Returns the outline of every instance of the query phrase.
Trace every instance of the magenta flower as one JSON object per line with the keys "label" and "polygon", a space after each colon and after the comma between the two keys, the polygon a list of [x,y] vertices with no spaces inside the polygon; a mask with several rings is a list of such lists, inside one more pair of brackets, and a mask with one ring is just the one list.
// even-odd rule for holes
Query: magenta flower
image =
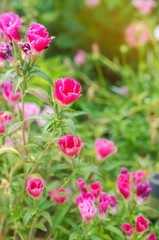
{"label": "magenta flower", "polygon": [[64,203],[66,199],[66,195],[60,195],[58,194],[64,193],[67,191],[64,189],[58,189],[57,187],[56,192],[53,190],[50,192],[51,198],[51,199],[55,201],[59,204],[63,204]]}
{"label": "magenta flower", "polygon": [[6,80],[5,84],[2,85],[2,94],[5,99],[9,102],[10,102],[11,105],[14,106],[20,98],[21,95],[20,94],[17,90],[14,96],[13,93],[13,85],[10,81]]}
{"label": "magenta flower", "polygon": [[125,199],[127,201],[131,200],[130,199],[131,191],[129,180],[129,174],[125,173],[127,174],[121,174],[118,176],[117,185],[118,189],[120,193]]}
{"label": "magenta flower", "polygon": [[116,214],[116,212],[117,200],[116,195],[111,195],[109,196],[110,202],[110,212],[112,215]]}
{"label": "magenta flower", "polygon": [[72,79],[68,78],[64,78],[64,80],[61,78],[55,82],[55,90],[54,94],[57,99],[62,106],[65,107],[76,100],[77,99],[81,96],[83,95],[81,94],[80,93],[81,89],[81,85],[77,82]]}
{"label": "magenta flower", "polygon": [[[50,107],[49,108],[48,106],[44,108],[40,114],[42,116],[50,116],[46,113],[54,114],[54,110]],[[43,126],[47,123],[46,122],[45,120],[37,119],[36,122],[37,122],[39,126]]]}
{"label": "magenta flower", "polygon": [[42,179],[29,179],[27,183],[27,188],[28,194],[34,198],[37,198],[42,194],[44,186],[43,181]]}
{"label": "magenta flower", "polygon": [[146,240],[156,240],[156,235],[155,234],[151,232],[149,236]]}
{"label": "magenta flower", "polygon": [[74,60],[77,65],[82,65],[84,63],[86,54],[85,51],[81,50],[79,50],[76,55],[74,59]]}
{"label": "magenta flower", "polygon": [[138,183],[137,186],[136,196],[135,199],[138,204],[142,204],[144,200],[148,197],[151,192],[152,189],[150,185],[149,184],[148,180],[146,180],[142,183]]}
{"label": "magenta flower", "polygon": [[98,204],[99,217],[100,219],[104,219],[107,211],[108,205],[109,207],[110,200],[109,195],[105,193],[102,193],[100,196]]}
{"label": "magenta flower", "polygon": [[134,7],[138,9],[142,14],[146,15],[150,13],[152,9],[156,7],[157,3],[153,0],[133,0],[133,3]]}
{"label": "magenta flower", "polygon": [[143,180],[145,176],[145,172],[143,171],[137,171],[132,173],[133,181],[133,186],[136,187],[137,187],[137,184]]}
{"label": "magenta flower", "polygon": [[4,66],[6,61],[8,60],[10,64],[13,64],[15,62],[15,58],[13,56],[11,52],[12,48],[10,45],[2,42],[0,42],[0,66]]}
{"label": "magenta flower", "polygon": [[19,28],[21,28],[22,23],[22,19],[20,19],[18,15],[11,12],[7,12],[9,13],[5,13],[1,15],[0,16],[0,29],[6,38],[8,38],[11,42],[13,38],[14,39],[17,41],[21,40],[20,39],[19,32]]}
{"label": "magenta flower", "polygon": [[123,167],[122,167],[120,172],[122,173],[120,174],[127,174],[127,177],[125,177],[129,179],[130,175],[130,174],[127,168]]}
{"label": "magenta flower", "polygon": [[75,201],[75,204],[79,206],[79,204],[84,202],[85,200],[90,202],[94,202],[94,198],[93,194],[89,193],[82,193],[81,196],[78,196]]}
{"label": "magenta flower", "polygon": [[12,115],[8,114],[4,116],[1,115],[4,115],[5,112],[4,111],[0,111],[0,134],[3,133],[5,133],[5,128],[8,122],[13,119]]}
{"label": "magenta flower", "polygon": [[75,203],[78,207],[79,205],[79,204],[84,202],[84,200],[82,196],[78,196],[75,201]]}
{"label": "magenta flower", "polygon": [[87,193],[87,187],[85,181],[82,179],[80,178],[76,180],[77,185],[79,190],[83,193]]}
{"label": "magenta flower", "polygon": [[125,34],[125,38],[129,46],[132,47],[136,48],[137,47],[140,45],[143,45],[150,39],[148,30],[146,26],[143,22],[137,22],[132,24],[126,29]]}
{"label": "magenta flower", "polygon": [[136,232],[139,233],[139,234],[148,230],[148,220],[146,219],[142,216],[138,216],[136,219]]}
{"label": "magenta flower", "polygon": [[102,187],[100,182],[96,182],[94,183],[89,185],[90,189],[90,191],[93,195],[96,199],[100,194],[101,190],[102,192]]}
{"label": "magenta flower", "polygon": [[97,140],[96,138],[95,144],[95,148],[97,156],[97,159],[100,161],[104,161],[105,158],[114,153],[117,152],[117,147],[113,147],[114,143],[115,142],[104,139],[98,138]]}
{"label": "magenta flower", "polygon": [[29,60],[31,56],[31,46],[29,42],[23,42],[25,43],[18,42],[18,44],[21,48],[22,52],[22,56],[23,60]]}
{"label": "magenta flower", "polygon": [[130,224],[126,223],[124,223],[121,228],[123,228],[121,229],[125,232],[127,239],[132,239],[133,235],[133,228]]}
{"label": "magenta flower", "polygon": [[81,216],[83,220],[83,221],[88,222],[93,218],[96,212],[96,208],[94,208],[94,205],[92,201],[89,201],[85,200],[84,202],[79,204],[79,208]]}
{"label": "magenta flower", "polygon": [[75,136],[71,135],[65,135],[67,136],[62,136],[60,140],[59,138],[58,144],[60,147],[63,153],[72,158],[75,157],[75,156],[79,151],[83,145],[83,144],[81,140],[77,134],[77,142]]}
{"label": "magenta flower", "polygon": [[46,32],[46,28],[42,25],[37,23],[32,23],[34,24],[31,24],[29,29],[26,33],[27,36],[31,45],[32,50],[34,55],[38,55],[42,53],[41,52],[49,47],[49,42],[50,44],[51,40],[55,38],[55,37],[48,38],[48,32]]}
{"label": "magenta flower", "polygon": [[95,7],[99,5],[100,1],[101,0],[85,0],[85,5],[89,7]]}
{"label": "magenta flower", "polygon": [[[117,183],[129,183],[129,172],[124,172],[126,173],[122,173],[118,176]],[[123,169],[122,167],[121,172]]]}

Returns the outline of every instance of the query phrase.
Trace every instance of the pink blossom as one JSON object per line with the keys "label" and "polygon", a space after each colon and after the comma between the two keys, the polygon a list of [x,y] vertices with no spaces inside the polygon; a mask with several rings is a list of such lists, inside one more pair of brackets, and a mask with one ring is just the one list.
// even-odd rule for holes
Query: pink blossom
{"label": "pink blossom", "polygon": [[89,201],[85,200],[84,202],[79,204],[79,208],[81,216],[83,220],[83,221],[88,222],[93,218],[96,212],[96,208],[94,208],[94,206],[91,201]]}
{"label": "pink blossom", "polygon": [[129,179],[130,175],[130,174],[127,168],[123,167],[121,169],[121,174],[126,174],[127,176],[125,177]]}
{"label": "pink blossom", "polygon": [[57,99],[62,106],[65,107],[76,100],[77,99],[81,96],[83,95],[81,94],[80,93],[81,89],[81,85],[77,82],[72,79],[68,78],[64,78],[64,80],[61,78],[55,82],[55,90],[54,94]]}
{"label": "pink blossom", "polygon": [[148,197],[151,192],[152,189],[150,185],[149,184],[148,180],[146,180],[142,183],[138,183],[137,186],[136,196],[135,199],[138,204],[142,204],[144,200]]}
{"label": "pink blossom", "polygon": [[149,236],[146,240],[156,240],[156,235],[155,234],[151,232]]}
{"label": "pink blossom", "polygon": [[0,16],[0,29],[6,38],[8,38],[11,42],[13,38],[14,39],[17,41],[21,40],[20,39],[19,32],[19,28],[21,28],[22,23],[22,19],[20,19],[18,15],[11,12],[7,12],[9,13],[5,13],[1,15]]}
{"label": "pink blossom", "polygon": [[49,47],[49,42],[50,44],[51,40],[55,38],[55,37],[48,38],[48,32],[46,32],[46,28],[42,25],[37,23],[32,23],[34,24],[31,24],[29,29],[26,33],[27,36],[31,45],[32,50],[34,55],[38,55],[42,53],[41,52]]}
{"label": "pink blossom", "polygon": [[1,42],[0,43],[0,66],[4,67],[2,66],[4,66],[6,61],[8,60],[10,64],[13,64],[15,62],[15,58],[13,56],[11,52],[12,48],[11,45]]}
{"label": "pink blossom", "polygon": [[85,0],[85,5],[90,7],[94,7],[98,5],[99,5],[100,1],[101,0]]}
{"label": "pink blossom", "polygon": [[104,219],[107,211],[108,205],[109,207],[110,200],[109,195],[105,193],[102,193],[100,196],[98,204],[99,217],[100,219]]}
{"label": "pink blossom", "polygon": [[139,45],[143,45],[148,41],[150,37],[149,38],[149,33],[147,28],[145,24],[142,22],[137,22],[132,24],[126,29],[125,33],[125,37],[127,42],[130,47],[134,47],[135,48],[139,46]]}
{"label": "pink blossom", "polygon": [[99,196],[101,191],[102,191],[102,187],[100,182],[96,182],[94,183],[89,185],[90,189],[90,191],[94,196],[96,198]]}
{"label": "pink blossom", "polygon": [[117,152],[117,147],[113,147],[114,143],[115,142],[104,139],[98,138],[97,140],[96,138],[95,144],[95,148],[97,156],[97,159],[100,161],[104,161],[105,158],[114,153]]}
{"label": "pink blossom", "polygon": [[51,199],[55,201],[59,204],[63,204],[64,203],[66,199],[66,195],[59,195],[60,193],[64,193],[67,191],[64,189],[58,189],[57,187],[56,192],[53,190],[50,192],[51,198]]}
{"label": "pink blossom", "polygon": [[116,214],[116,212],[117,200],[116,195],[111,195],[109,196],[110,202],[110,212],[112,215]]}
{"label": "pink blossom", "polygon": [[22,52],[22,56],[23,60],[29,60],[31,56],[31,46],[29,42],[23,42],[25,43],[18,42],[18,44],[21,48]]}
{"label": "pink blossom", "polygon": [[5,114],[5,112],[4,111],[0,111],[0,134],[3,133],[5,133],[5,128],[8,122],[13,119],[12,115],[8,114],[4,116],[1,116]]}
{"label": "pink blossom", "polygon": [[141,233],[147,231],[148,229],[148,220],[146,219],[142,216],[138,216],[136,219],[136,231],[137,233]]}
{"label": "pink blossom", "polygon": [[129,180],[129,175],[127,174],[121,174],[118,176],[117,185],[118,189],[120,193],[125,199],[127,201],[131,200],[130,199],[131,191]]}
{"label": "pink blossom", "polygon": [[78,207],[79,205],[79,204],[84,202],[84,200],[82,196],[78,196],[75,201],[75,203]]}
{"label": "pink blossom", "polygon": [[119,93],[124,96],[127,96],[129,92],[128,87],[124,86],[122,86],[118,88]]}
{"label": "pink blossom", "polygon": [[143,180],[145,176],[145,172],[143,171],[136,171],[132,173],[133,181],[133,186],[136,187],[138,183],[142,181]]}
{"label": "pink blossom", "polygon": [[[45,107],[41,113],[39,114],[42,116],[50,116],[46,113],[54,114],[54,110],[50,107]],[[39,125],[40,126],[44,126],[46,123],[46,121],[44,120],[38,119],[36,120]]]}
{"label": "pink blossom", "polygon": [[81,50],[79,50],[75,56],[74,60],[77,65],[82,65],[84,63],[86,54],[85,51]]}
{"label": "pink blossom", "polygon": [[132,1],[134,6],[134,7],[138,9],[141,13],[146,15],[150,13],[152,9],[156,7],[157,3],[153,0],[134,0]]}
{"label": "pink blossom", "polygon": [[83,144],[81,140],[77,134],[77,142],[75,136],[71,135],[65,135],[67,136],[62,136],[60,140],[59,138],[58,144],[60,147],[63,153],[72,158],[75,157],[75,156],[79,151],[83,145]]}
{"label": "pink blossom", "polygon": [[6,80],[5,84],[2,85],[2,94],[5,99],[9,102],[10,102],[11,105],[14,106],[20,98],[21,95],[20,94],[17,90],[14,96],[13,93],[13,85],[10,81]]}
{"label": "pink blossom", "polygon": [[75,204],[78,205],[81,203],[82,203],[86,200],[87,201],[92,202],[92,205],[94,201],[94,197],[93,194],[86,192],[88,193],[82,193],[81,196],[78,196],[75,201]]}
{"label": "pink blossom", "polygon": [[30,196],[34,197],[32,198],[37,198],[42,194],[44,186],[43,181],[42,179],[29,179],[27,183],[27,190]]}
{"label": "pink blossom", "polygon": [[117,184],[120,183],[129,183],[129,172],[127,173],[121,173],[118,177]]}
{"label": "pink blossom", "polygon": [[87,193],[87,187],[85,181],[82,179],[80,178],[76,180],[77,185],[79,189],[82,193]]}
{"label": "pink blossom", "polygon": [[126,235],[127,239],[132,239],[133,235],[133,228],[130,224],[126,223],[124,223],[121,228],[122,228]]}

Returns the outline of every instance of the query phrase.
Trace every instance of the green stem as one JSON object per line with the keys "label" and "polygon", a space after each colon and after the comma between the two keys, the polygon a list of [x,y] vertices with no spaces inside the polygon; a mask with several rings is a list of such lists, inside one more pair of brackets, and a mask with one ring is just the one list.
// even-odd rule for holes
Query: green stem
{"label": "green stem", "polygon": [[[26,143],[25,138],[25,123],[24,119],[25,121],[24,114],[24,97],[25,83],[25,79],[23,79],[22,86],[21,94],[22,102],[22,118],[23,122],[22,127],[22,131],[23,143],[25,151],[25,155],[27,155],[27,149],[25,147]],[[26,158],[25,161],[26,163]]]}

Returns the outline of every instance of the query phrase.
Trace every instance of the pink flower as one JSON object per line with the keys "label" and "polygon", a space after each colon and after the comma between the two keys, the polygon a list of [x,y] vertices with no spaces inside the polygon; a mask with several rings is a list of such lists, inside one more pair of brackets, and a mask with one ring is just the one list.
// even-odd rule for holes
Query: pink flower
{"label": "pink flower", "polygon": [[95,144],[95,148],[97,156],[97,159],[100,161],[104,161],[105,158],[114,153],[117,152],[117,147],[113,147],[114,143],[115,142],[104,139],[98,138],[97,140],[96,138]]}
{"label": "pink flower", "polygon": [[101,0],[85,0],[85,5],[90,7],[94,7],[98,5],[99,5],[100,1]]}
{"label": "pink flower", "polygon": [[112,215],[116,214],[116,212],[117,200],[116,195],[111,195],[109,196],[110,202],[110,212]]}
{"label": "pink flower", "polygon": [[96,212],[96,208],[94,208],[94,206],[92,202],[90,201],[85,200],[84,202],[79,204],[79,208],[81,216],[83,220],[83,221],[88,222],[93,218]]}
{"label": "pink flower", "polygon": [[151,232],[149,236],[146,240],[156,240],[156,235],[155,234]]}
{"label": "pink flower", "polygon": [[8,60],[10,64],[13,64],[15,62],[15,58],[13,56],[11,52],[12,48],[10,45],[2,42],[0,42],[0,66],[4,66],[6,61]]}
{"label": "pink flower", "polygon": [[126,29],[125,33],[125,37],[127,42],[130,47],[134,47],[135,48],[139,46],[139,45],[143,45],[148,41],[150,37],[149,38],[149,33],[147,28],[145,24],[142,22],[137,22],[132,24]]}
{"label": "pink flower", "polygon": [[96,182],[94,183],[89,185],[90,189],[90,191],[93,195],[96,199],[100,194],[101,190],[102,192],[102,187],[100,182]]}
{"label": "pink flower", "polygon": [[148,229],[148,220],[146,219],[142,216],[138,216],[136,219],[136,231],[137,233],[141,233],[147,231]]}
{"label": "pink flower", "polygon": [[21,28],[22,23],[22,19],[20,19],[18,15],[11,12],[7,12],[9,13],[5,13],[1,15],[0,16],[0,29],[6,38],[8,38],[11,42],[13,38],[14,39],[17,41],[21,40],[20,39],[19,32],[19,28]]}
{"label": "pink flower", "polygon": [[44,187],[43,180],[41,179],[29,179],[27,183],[27,190],[30,196],[32,196],[34,198],[38,198],[42,193]]}
{"label": "pink flower", "polygon": [[126,223],[124,223],[121,228],[122,228],[126,235],[127,239],[132,239],[133,235],[133,228],[130,224]]}
{"label": "pink flower", "polygon": [[78,153],[80,149],[83,145],[82,141],[81,140],[77,134],[77,142],[75,136],[71,135],[65,135],[67,136],[62,136],[60,140],[59,138],[58,144],[60,147],[63,153],[72,158]]}
{"label": "pink flower", "polygon": [[8,101],[9,101],[12,106],[14,106],[16,104],[20,97],[21,96],[19,92],[17,90],[14,96],[13,93],[13,85],[10,81],[6,80],[5,84],[2,85],[2,93],[4,98]]}
{"label": "pink flower", "polygon": [[124,174],[128,175],[125,177],[129,179],[130,175],[130,174],[127,168],[123,167],[121,169],[121,175]]}
{"label": "pink flower", "polygon": [[57,99],[62,106],[65,107],[76,100],[77,99],[81,96],[83,95],[81,94],[80,93],[81,89],[81,85],[77,82],[72,79],[68,78],[64,78],[64,80],[61,78],[55,82],[55,90],[54,94]]}
{"label": "pink flower", "polygon": [[133,0],[133,3],[134,7],[138,9],[141,13],[146,15],[150,13],[152,9],[156,7],[157,3],[153,0]]}
{"label": "pink flower", "polygon": [[[54,112],[52,108],[50,107],[45,107],[41,113],[39,114],[42,116],[50,116],[46,113],[54,114]],[[40,126],[44,126],[46,123],[46,121],[44,120],[38,119],[36,120],[39,125]]]}
{"label": "pink flower", "polygon": [[127,96],[129,92],[128,87],[124,86],[122,86],[118,88],[119,93],[124,96]]}
{"label": "pink flower", "polygon": [[82,65],[84,63],[86,54],[85,51],[81,50],[79,50],[76,55],[74,59],[74,60],[77,65]]}
{"label": "pink flower", "polygon": [[29,42],[23,42],[25,43],[18,42],[18,44],[21,48],[22,52],[22,56],[23,60],[29,60],[31,56],[31,46]]}
{"label": "pink flower", "polygon": [[84,202],[84,200],[82,196],[78,196],[75,201],[75,203],[78,207],[79,205],[79,204]]}
{"label": "pink flower", "polygon": [[51,199],[55,201],[59,204],[63,204],[64,203],[66,199],[66,195],[62,195],[58,196],[60,193],[64,193],[67,191],[64,189],[58,189],[57,187],[56,191],[57,191],[56,193],[53,189],[50,193],[51,197]]}
{"label": "pink flower", "polygon": [[100,219],[104,219],[107,211],[108,205],[109,207],[110,200],[109,195],[105,193],[102,193],[100,196],[98,204],[99,217]]}
{"label": "pink flower", "polygon": [[89,193],[82,193],[81,196],[78,196],[75,201],[75,204],[78,205],[81,203],[83,203],[85,200],[93,203],[94,202],[94,198],[93,194]]}
{"label": "pink flower", "polygon": [[4,111],[0,111],[0,134],[3,133],[5,133],[5,128],[8,122],[13,119],[12,115],[8,114],[4,116],[1,115],[4,115],[5,112]]}
{"label": "pink flower", "polygon": [[127,201],[131,200],[130,199],[131,192],[129,180],[129,175],[127,174],[120,174],[118,177],[117,183],[118,189],[120,193],[125,199]]}
{"label": "pink flower", "polygon": [[[129,172],[125,173],[121,173],[118,177],[117,184],[122,183],[129,183]],[[121,169],[121,171],[122,171],[122,170]]]}
{"label": "pink flower", "polygon": [[143,180],[145,176],[145,172],[143,171],[137,171],[132,173],[133,179],[133,186],[136,187],[138,183],[142,181]]}
{"label": "pink flower", "polygon": [[142,183],[138,183],[137,186],[136,196],[135,199],[138,204],[142,204],[144,200],[148,197],[151,192],[152,189],[150,185],[149,184],[148,180],[147,180]]}
{"label": "pink flower", "polygon": [[77,185],[79,189],[82,193],[87,193],[87,187],[85,181],[82,179],[80,178],[76,180]]}
{"label": "pink flower", "polygon": [[34,55],[38,55],[42,53],[41,52],[49,47],[49,42],[50,44],[51,40],[55,38],[55,37],[48,38],[48,32],[46,32],[46,28],[42,25],[37,23],[32,23],[34,24],[31,24],[29,29],[26,33],[27,36],[31,45],[32,50],[33,48],[33,53]]}

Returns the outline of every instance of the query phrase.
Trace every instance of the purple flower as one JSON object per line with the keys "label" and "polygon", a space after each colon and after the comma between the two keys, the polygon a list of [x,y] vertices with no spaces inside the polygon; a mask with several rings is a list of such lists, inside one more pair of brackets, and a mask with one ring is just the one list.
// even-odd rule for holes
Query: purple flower
{"label": "purple flower", "polygon": [[31,55],[31,46],[29,42],[25,42],[23,43],[19,42],[18,45],[20,46],[23,53],[22,54],[23,59],[25,60],[29,60]]}
{"label": "purple flower", "polygon": [[7,59],[10,63],[11,64],[13,64],[15,62],[15,58],[13,56],[11,52],[11,48],[12,49],[10,45],[2,42],[0,42],[0,65],[3,66],[4,66],[4,65]]}
{"label": "purple flower", "polygon": [[148,197],[151,192],[152,189],[151,188],[149,184],[148,180],[146,180],[142,183],[138,183],[137,186],[136,195],[135,199],[137,203],[138,204],[144,203],[142,202]]}

